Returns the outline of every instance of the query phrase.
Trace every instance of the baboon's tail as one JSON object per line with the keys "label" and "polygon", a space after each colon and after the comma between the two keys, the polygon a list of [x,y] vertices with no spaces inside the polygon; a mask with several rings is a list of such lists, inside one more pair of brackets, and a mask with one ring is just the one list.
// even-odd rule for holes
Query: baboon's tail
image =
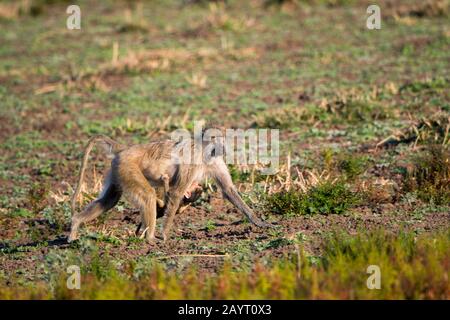
{"label": "baboon's tail", "polygon": [[71,200],[71,205],[72,215],[75,215],[76,203],[78,198],[81,190],[81,186],[84,179],[85,173],[90,152],[94,146],[98,142],[102,142],[106,144],[110,147],[110,152],[116,154],[125,149],[126,146],[118,143],[112,139],[104,135],[97,135],[90,138],[87,145],[85,149],[80,171],[79,176],[78,182],[74,193]]}

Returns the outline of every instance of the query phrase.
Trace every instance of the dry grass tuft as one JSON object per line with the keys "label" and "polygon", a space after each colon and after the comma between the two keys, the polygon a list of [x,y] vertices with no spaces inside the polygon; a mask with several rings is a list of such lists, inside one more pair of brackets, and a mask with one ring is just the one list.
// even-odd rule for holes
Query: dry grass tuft
{"label": "dry grass tuft", "polygon": [[377,147],[381,147],[403,143],[413,143],[413,149],[419,144],[440,144],[444,146],[448,145],[450,140],[449,134],[450,128],[450,117],[446,112],[442,112],[428,118],[424,118],[418,121],[405,130],[396,132],[377,144]]}
{"label": "dry grass tuft", "polygon": [[404,190],[408,192],[416,192],[420,199],[428,202],[432,201],[436,204],[450,204],[450,150],[440,145],[433,145],[427,147],[425,151],[414,157],[413,160],[412,167],[408,168],[405,178],[404,185]]}
{"label": "dry grass tuft", "polygon": [[[97,70],[85,72],[83,71],[74,72],[69,76],[64,76],[62,81],[45,85],[35,90],[35,94],[43,94],[56,91],[69,91],[76,88],[106,91],[110,90],[109,86],[104,81],[110,77],[119,76],[129,73],[134,74],[146,73],[158,70],[166,70],[192,62],[203,61],[204,63],[219,61],[225,59],[233,59],[254,58],[258,54],[256,49],[251,47],[236,49],[231,48],[222,50],[214,48],[205,47],[194,50],[190,50],[178,48],[143,50],[139,51],[129,50],[127,54],[123,57],[119,57],[119,46],[117,42],[112,43],[112,57],[111,61],[100,65]],[[206,86],[206,76],[200,73],[191,75],[187,80],[193,85],[202,87]]]}
{"label": "dry grass tuft", "polygon": [[420,0],[410,1],[412,0],[405,1],[391,0],[386,2],[386,16],[391,17],[397,20],[407,17],[414,17],[418,18],[429,17],[447,17],[450,13],[450,2],[447,0]]}

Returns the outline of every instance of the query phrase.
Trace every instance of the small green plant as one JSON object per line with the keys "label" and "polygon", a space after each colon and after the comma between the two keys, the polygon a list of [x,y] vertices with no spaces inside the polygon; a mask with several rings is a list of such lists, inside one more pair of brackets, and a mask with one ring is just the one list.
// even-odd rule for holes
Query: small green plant
{"label": "small green plant", "polygon": [[137,236],[131,236],[129,237],[128,237],[126,241],[127,241],[128,245],[141,244],[145,242],[145,240]]}
{"label": "small green plant", "polygon": [[235,183],[252,182],[257,183],[265,180],[267,176],[263,175],[262,175],[260,171],[252,168],[246,168],[242,170],[237,167],[233,165],[232,164],[229,168],[232,179]]}
{"label": "small green plant", "polygon": [[300,244],[303,243],[308,240],[308,236],[302,232],[298,232],[295,234],[294,243]]}
{"label": "small green plant", "polygon": [[18,208],[14,210],[13,210],[10,215],[13,217],[29,218],[33,217],[33,213],[27,209],[25,208]]}
{"label": "small green plant", "polygon": [[248,180],[250,176],[250,172],[246,171],[239,170],[236,166],[230,166],[229,168],[231,177],[234,182],[244,182]]}
{"label": "small green plant", "polygon": [[45,185],[40,184],[36,184],[29,190],[28,195],[28,200],[33,211],[35,212],[39,212],[43,210],[45,208],[46,204],[46,198],[48,194],[48,187]]}
{"label": "small green plant", "polygon": [[404,188],[405,192],[415,192],[420,199],[427,202],[433,202],[436,204],[450,204],[450,151],[448,148],[438,145],[429,146],[425,152],[413,158],[412,168],[406,171],[405,177]]}
{"label": "small green plant", "polygon": [[333,166],[334,162],[334,154],[333,150],[328,148],[322,151],[323,165],[325,170],[332,171]]}
{"label": "small green plant", "polygon": [[448,79],[442,78],[439,78],[435,79],[431,79],[424,81],[416,81],[408,83],[399,88],[399,93],[406,92],[419,93],[423,91],[427,91],[434,92],[441,90],[445,90],[450,84],[450,80]]}
{"label": "small green plant", "polygon": [[292,216],[304,214],[341,214],[345,212],[350,208],[359,202],[359,198],[355,193],[348,189],[346,185],[342,182],[330,183],[332,182],[326,182],[312,188],[306,193],[302,193],[296,190],[285,191],[273,194],[266,198],[266,208],[273,213],[288,216]]}
{"label": "small green plant", "polygon": [[209,232],[210,232],[216,229],[216,225],[214,221],[212,220],[208,220],[205,225],[205,230]]}
{"label": "small green plant", "polygon": [[285,238],[278,238],[270,241],[265,245],[264,249],[274,249],[290,245],[294,243],[294,240],[289,239]]}
{"label": "small green plant", "polygon": [[99,241],[109,243],[115,245],[119,245],[123,242],[120,239],[114,236],[101,233],[94,232],[89,234],[89,238],[94,239],[97,241]]}
{"label": "small green plant", "polygon": [[338,100],[331,102],[327,105],[327,112],[332,114],[336,123],[338,123],[344,120],[350,123],[357,123],[362,121],[385,120],[392,116],[391,114],[385,105],[377,104],[369,101],[361,100],[348,100],[338,99]]}
{"label": "small green plant", "polygon": [[288,216],[288,217],[297,215],[301,214],[305,214],[304,209],[304,195],[303,195],[297,191],[292,190],[290,191],[284,191],[270,195],[266,199],[266,210],[276,214]]}
{"label": "small green plant", "polygon": [[343,174],[349,180],[353,180],[360,175],[368,168],[368,163],[369,157],[352,153],[347,151],[339,154],[335,154],[332,149],[324,149],[321,154],[323,161],[323,168],[329,172],[333,172],[338,171]]}
{"label": "small green plant", "polygon": [[52,176],[53,172],[53,167],[52,163],[47,163],[42,165],[37,169],[36,173],[43,176]]}
{"label": "small green plant", "polygon": [[357,155],[349,154],[342,157],[338,162],[338,167],[341,172],[343,172],[348,179],[352,180],[363,173],[367,169],[368,159],[366,156],[359,156]]}

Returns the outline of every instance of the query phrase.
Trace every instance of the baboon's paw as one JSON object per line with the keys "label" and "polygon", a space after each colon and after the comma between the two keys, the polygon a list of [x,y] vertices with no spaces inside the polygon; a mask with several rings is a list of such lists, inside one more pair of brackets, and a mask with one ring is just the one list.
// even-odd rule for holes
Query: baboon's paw
{"label": "baboon's paw", "polygon": [[155,244],[162,241],[163,240],[159,237],[152,235],[154,236],[146,236],[146,239],[147,243],[151,244]]}
{"label": "baboon's paw", "polygon": [[75,235],[70,234],[67,238],[67,242],[70,243],[71,243],[79,239],[79,237]]}

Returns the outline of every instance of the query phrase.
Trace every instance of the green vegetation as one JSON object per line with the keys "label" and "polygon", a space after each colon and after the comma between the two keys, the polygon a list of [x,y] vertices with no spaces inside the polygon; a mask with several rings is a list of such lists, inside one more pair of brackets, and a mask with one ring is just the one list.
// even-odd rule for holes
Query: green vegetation
{"label": "green vegetation", "polygon": [[344,213],[359,202],[357,195],[348,189],[348,187],[342,182],[330,183],[332,182],[325,182],[312,188],[306,193],[302,193],[296,190],[284,191],[267,196],[266,201],[267,211],[286,216],[292,216],[304,214],[340,214]]}
{"label": "green vegetation", "polygon": [[212,231],[216,229],[216,227],[214,221],[210,220],[209,219],[206,223],[205,228],[205,230],[210,231]]}
{"label": "green vegetation", "polygon": [[363,173],[367,169],[368,165],[368,156],[363,156],[352,154],[341,156],[338,162],[338,166],[339,170],[343,172],[347,178],[351,180],[354,179]]}
{"label": "green vegetation", "polygon": [[404,91],[410,91],[414,93],[420,93],[424,91],[435,92],[442,91],[449,88],[450,84],[450,80],[448,79],[442,78],[439,78],[435,79],[431,79],[424,81],[417,81],[409,83],[406,84],[401,87],[400,87],[399,91],[400,93]]}
{"label": "green vegetation", "polygon": [[327,104],[327,112],[333,115],[333,120],[337,122],[342,122],[342,120],[346,121],[353,124],[364,121],[365,122],[380,120],[385,120],[393,116],[389,115],[389,111],[385,105],[378,105],[372,102],[355,100],[351,100],[347,101],[343,100],[337,100]]}
{"label": "green vegetation", "polygon": [[415,156],[413,159],[412,167],[406,174],[404,185],[405,192],[416,192],[419,198],[427,202],[432,202],[436,204],[450,204],[450,149],[439,145],[435,145],[429,147],[420,154]]}
{"label": "green vegetation", "polygon": [[[257,262],[251,270],[234,273],[231,261],[227,261],[217,275],[201,273],[194,267],[190,267],[182,274],[167,270],[158,263],[143,273],[136,264],[123,265],[120,271],[107,260],[96,257],[83,269],[80,290],[68,290],[66,284],[66,275],[62,274],[54,279],[54,287],[50,288],[48,283],[40,282],[33,286],[18,287],[5,285],[0,282],[0,299],[173,299],[362,299],[448,299],[450,290],[447,278],[449,258],[450,234],[438,234],[434,236],[419,236],[409,233],[403,233],[399,236],[394,236],[381,232],[353,237],[339,233],[332,234],[326,241],[323,258],[317,261],[312,257],[306,256],[304,251],[292,252],[291,256],[273,262],[267,265]],[[370,265],[379,266],[381,273],[381,288],[377,290],[369,290],[366,283],[370,274],[366,271]]]}

